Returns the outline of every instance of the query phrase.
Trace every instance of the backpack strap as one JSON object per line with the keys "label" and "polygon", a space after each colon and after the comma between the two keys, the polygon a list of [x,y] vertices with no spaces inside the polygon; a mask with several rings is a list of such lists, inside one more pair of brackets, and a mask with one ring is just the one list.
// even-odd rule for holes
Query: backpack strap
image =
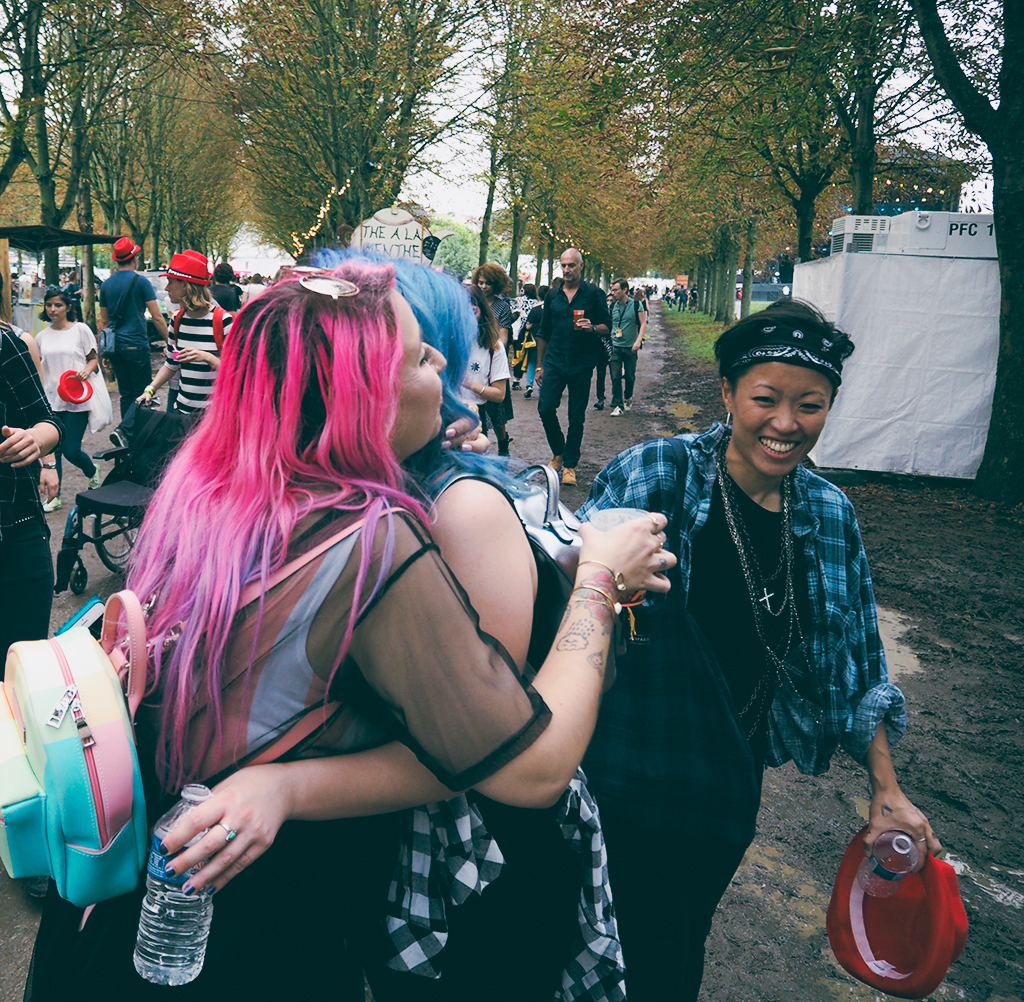
{"label": "backpack strap", "polygon": [[227,311],[218,304],[215,304],[213,312],[213,331],[218,353],[222,352],[224,340],[224,317]]}
{"label": "backpack strap", "polygon": [[280,568],[269,577],[265,583],[257,581],[251,583],[242,590],[237,607],[241,608],[256,600],[264,590],[268,591],[345,538],[363,527],[366,521],[364,517],[351,524]]}
{"label": "backpack strap", "polygon": [[[213,329],[214,337],[218,352],[222,351],[224,339],[224,317],[226,312],[219,304],[214,306],[213,315]],[[173,326],[175,348],[177,349],[179,328],[184,311],[183,307],[175,314]]]}
{"label": "backpack strap", "polygon": [[[340,701],[327,701],[320,707],[314,707],[296,724],[254,758],[246,762],[245,766],[264,764],[275,761],[313,734],[319,727],[341,707]],[[349,525],[300,556],[286,564],[270,576],[265,585],[267,592],[272,588],[342,540],[363,527],[366,521],[365,517]],[[261,582],[253,582],[244,589],[239,600],[239,608],[257,599],[264,587]]]}
{"label": "backpack strap", "polygon": [[[106,603],[100,643],[122,680],[128,704],[130,718],[134,721],[135,714],[141,701],[146,682],[146,669],[148,662],[147,641],[145,620],[140,601],[133,591],[125,589],[112,595]],[[128,634],[128,658],[115,643],[120,617],[123,611],[127,620]]]}

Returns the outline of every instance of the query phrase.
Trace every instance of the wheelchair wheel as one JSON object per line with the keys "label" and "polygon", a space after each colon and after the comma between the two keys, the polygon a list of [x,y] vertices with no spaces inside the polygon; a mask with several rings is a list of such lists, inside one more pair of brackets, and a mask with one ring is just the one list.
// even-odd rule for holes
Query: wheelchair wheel
{"label": "wheelchair wheel", "polygon": [[88,581],[88,573],[86,568],[83,563],[79,560],[71,576],[70,583],[70,588],[73,594],[80,595],[85,591]]}
{"label": "wheelchair wheel", "polygon": [[[102,563],[112,572],[123,573],[126,569],[137,535],[141,521],[125,516],[95,515],[93,525],[93,534],[97,553]],[[110,538],[103,539],[102,535]]]}

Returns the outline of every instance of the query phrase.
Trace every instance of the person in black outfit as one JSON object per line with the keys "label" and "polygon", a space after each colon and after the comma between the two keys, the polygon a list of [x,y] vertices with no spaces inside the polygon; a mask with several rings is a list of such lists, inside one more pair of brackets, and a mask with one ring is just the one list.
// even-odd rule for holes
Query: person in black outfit
{"label": "person in black outfit", "polygon": [[7,324],[0,323],[0,676],[2,680],[8,647],[17,641],[47,638],[53,590],[53,573],[49,542],[50,535],[39,496],[40,460],[59,445],[63,432],[47,401],[28,347]]}
{"label": "person in black outfit", "polygon": [[[609,336],[611,322],[604,294],[597,286],[581,280],[582,256],[576,248],[568,248],[562,253],[560,260],[564,281],[561,288],[551,290],[545,298],[541,326],[538,334],[537,381],[540,385],[539,412],[552,454],[551,467],[562,472],[562,484],[576,484],[576,467],[580,458],[584,426],[593,372],[602,347],[600,338]],[[565,389],[568,389],[568,433],[563,434],[557,412]]]}
{"label": "person in black outfit", "polygon": [[212,297],[222,308],[233,314],[241,308],[243,295],[242,290],[238,285],[234,284],[236,276],[230,264],[222,261],[214,268],[214,279],[209,288]]}

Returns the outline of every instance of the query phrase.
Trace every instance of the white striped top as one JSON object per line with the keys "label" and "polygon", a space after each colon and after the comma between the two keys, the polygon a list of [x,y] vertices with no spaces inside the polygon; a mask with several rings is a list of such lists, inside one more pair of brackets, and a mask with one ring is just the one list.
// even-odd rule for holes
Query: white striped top
{"label": "white striped top", "polygon": [[[176,409],[190,411],[206,408],[209,404],[217,371],[205,362],[176,362],[170,353],[174,350],[172,326],[171,337],[172,343],[165,360],[168,367],[176,372],[179,378],[179,394],[176,401]],[[181,319],[177,337],[177,349],[194,348],[219,357],[213,326],[213,309],[203,318],[194,318],[184,314]],[[224,333],[226,338],[233,319],[232,314],[225,312],[223,316]]]}

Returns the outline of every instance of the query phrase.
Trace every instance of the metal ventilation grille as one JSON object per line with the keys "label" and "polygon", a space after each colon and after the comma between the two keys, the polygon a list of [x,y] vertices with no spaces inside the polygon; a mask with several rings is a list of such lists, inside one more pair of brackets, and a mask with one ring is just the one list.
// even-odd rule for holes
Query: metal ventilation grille
{"label": "metal ventilation grille", "polygon": [[843,247],[844,233],[835,233],[832,238],[831,254],[843,253]]}
{"label": "metal ventilation grille", "polygon": [[873,247],[874,233],[857,233],[853,234],[851,239],[850,250],[855,253],[866,252],[871,252]]}

